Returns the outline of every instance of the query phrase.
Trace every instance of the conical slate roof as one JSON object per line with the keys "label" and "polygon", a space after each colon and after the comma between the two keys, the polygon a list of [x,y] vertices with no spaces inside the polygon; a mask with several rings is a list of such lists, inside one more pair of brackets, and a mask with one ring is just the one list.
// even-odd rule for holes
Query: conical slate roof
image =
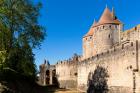
{"label": "conical slate roof", "polygon": [[94,22],[87,34],[86,33],[85,37],[88,36],[92,36],[94,31],[93,27],[97,24],[96,20],[94,20]]}
{"label": "conical slate roof", "polygon": [[85,36],[92,36],[94,31],[91,27],[89,31]]}
{"label": "conical slate roof", "polygon": [[105,8],[105,9],[99,21],[100,24],[107,23],[113,23],[113,19],[112,14],[108,8]]}
{"label": "conical slate roof", "polygon": [[122,24],[120,20],[116,18],[118,17],[116,17],[113,9],[112,13],[108,8],[109,7],[106,7],[99,21],[97,23],[95,20],[92,26],[88,32],[84,37],[93,35],[94,29],[93,28],[100,25],[107,24]]}
{"label": "conical slate roof", "polygon": [[[98,23],[98,25],[102,24],[111,23],[117,24],[121,24],[121,23],[114,14],[115,13],[113,13],[106,7]],[[114,18],[114,16],[115,16],[115,17]]]}

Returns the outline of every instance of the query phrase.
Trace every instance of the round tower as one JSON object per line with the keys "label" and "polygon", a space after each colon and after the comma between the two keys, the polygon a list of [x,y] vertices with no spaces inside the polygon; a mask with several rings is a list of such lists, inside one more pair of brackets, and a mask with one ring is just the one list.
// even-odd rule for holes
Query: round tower
{"label": "round tower", "polygon": [[119,21],[115,15],[114,9],[112,9],[112,12],[106,7],[99,21],[98,22],[94,21],[94,23],[88,32],[83,38],[83,57],[84,59],[88,58],[92,56],[96,56],[94,55],[99,54],[105,51],[106,51],[112,47],[117,44],[119,44],[120,40],[120,34],[122,30],[122,25],[121,21]]}
{"label": "round tower", "polygon": [[94,25],[96,25],[96,21],[94,21],[94,22],[87,34],[83,37],[83,56],[84,60],[86,58],[88,58],[94,55],[94,49],[93,45],[94,41],[93,39],[94,29]]}
{"label": "round tower", "polygon": [[97,54],[101,54],[100,53],[105,51],[109,49],[116,44],[119,43],[120,39],[119,41],[120,37],[120,32],[121,30],[120,25],[122,24],[117,18],[115,15],[114,8],[112,12],[110,12],[110,10],[106,7],[99,21],[95,26],[94,29],[95,27],[95,33],[94,37],[95,39],[95,43],[97,47]]}

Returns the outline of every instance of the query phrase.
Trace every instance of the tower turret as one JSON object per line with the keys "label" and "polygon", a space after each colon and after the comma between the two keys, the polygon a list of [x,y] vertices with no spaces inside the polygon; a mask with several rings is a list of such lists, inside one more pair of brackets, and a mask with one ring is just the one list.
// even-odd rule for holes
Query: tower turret
{"label": "tower turret", "polygon": [[91,26],[89,31],[88,32],[83,38],[83,56],[84,58],[88,58],[92,56],[93,54],[93,49],[94,51],[93,46],[93,38],[94,30],[94,26],[95,26],[97,22],[94,20],[94,22],[92,26]]}
{"label": "tower turret", "polygon": [[96,30],[96,35],[94,35],[98,38],[96,38],[96,42],[98,42],[97,45],[97,50],[98,52],[96,53],[100,53],[109,49],[114,45],[118,43],[119,43],[120,35],[119,35],[121,27],[120,29],[120,25],[122,24],[117,18],[115,15],[114,7],[112,12],[106,7],[97,25]]}
{"label": "tower turret", "polygon": [[122,24],[121,21],[119,21],[115,15],[114,7],[112,11],[112,12],[107,8],[109,7],[106,7],[101,17],[98,22],[95,21],[94,23],[87,34],[83,37],[83,54],[84,58],[87,58],[93,56],[109,49],[114,45],[118,43],[119,43],[120,37],[120,32],[122,28],[121,25]]}

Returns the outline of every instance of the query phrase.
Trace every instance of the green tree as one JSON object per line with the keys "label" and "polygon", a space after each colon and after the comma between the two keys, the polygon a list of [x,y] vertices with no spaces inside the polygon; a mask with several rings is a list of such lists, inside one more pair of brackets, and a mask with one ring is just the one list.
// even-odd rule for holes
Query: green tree
{"label": "green tree", "polygon": [[87,93],[108,93],[108,83],[107,85],[108,77],[109,77],[108,70],[105,68],[101,66],[97,66],[93,74],[91,73],[89,73],[88,80],[88,86]]}
{"label": "green tree", "polygon": [[34,55],[32,51],[32,49],[39,47],[41,43],[44,39],[45,35],[45,30],[38,22],[38,18],[40,14],[39,12],[41,7],[41,3],[34,4],[32,0],[0,0],[0,41],[1,45],[0,46],[0,50],[5,50],[7,55],[6,56],[6,65],[10,68],[20,73],[27,75],[35,75],[35,70]]}
{"label": "green tree", "polygon": [[6,59],[6,51],[0,51],[0,68],[1,70],[3,66]]}

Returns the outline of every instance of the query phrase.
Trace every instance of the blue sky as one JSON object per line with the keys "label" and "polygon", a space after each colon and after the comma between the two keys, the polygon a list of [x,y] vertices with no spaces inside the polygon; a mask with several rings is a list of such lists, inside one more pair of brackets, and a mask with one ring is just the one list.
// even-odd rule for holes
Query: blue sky
{"label": "blue sky", "polygon": [[82,52],[82,38],[88,31],[93,22],[94,18],[98,21],[106,5],[107,5],[111,10],[114,6],[117,17],[125,24],[125,29],[128,29],[140,23],[140,11],[139,13],[140,7],[140,0],[34,0],[36,1],[40,1],[43,3],[43,7],[40,11],[41,15],[39,19],[39,23],[45,27],[47,31],[47,36],[43,43],[42,44],[41,49],[36,49],[34,50],[36,61],[37,66],[43,63],[46,58],[51,64],[55,64],[58,60],[62,60],[70,58],[74,53],[80,54],[81,56]]}

